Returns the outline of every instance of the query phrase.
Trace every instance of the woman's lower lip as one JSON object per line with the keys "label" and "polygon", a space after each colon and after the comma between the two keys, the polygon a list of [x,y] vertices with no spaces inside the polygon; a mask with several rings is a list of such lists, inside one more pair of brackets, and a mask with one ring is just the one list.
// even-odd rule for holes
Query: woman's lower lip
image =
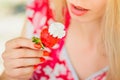
{"label": "woman's lower lip", "polygon": [[71,12],[76,15],[78,16],[82,16],[86,14],[89,10],[83,8],[82,10],[82,8],[80,9],[75,8],[75,6],[73,5],[71,5]]}

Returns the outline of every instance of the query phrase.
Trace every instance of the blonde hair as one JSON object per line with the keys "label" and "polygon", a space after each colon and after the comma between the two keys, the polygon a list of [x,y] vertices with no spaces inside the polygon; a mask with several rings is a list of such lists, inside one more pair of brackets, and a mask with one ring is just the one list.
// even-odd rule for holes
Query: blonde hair
{"label": "blonde hair", "polygon": [[110,80],[120,80],[120,0],[106,0],[108,1],[107,3],[106,10],[104,18],[104,24],[103,28],[104,32],[103,35],[104,33],[104,39],[106,50],[107,55],[109,60],[109,68],[108,75],[107,79]]}
{"label": "blonde hair", "polygon": [[[120,46],[120,0],[107,0],[106,10],[104,15],[103,18],[103,23],[102,27],[103,33],[103,43],[105,48],[106,54],[108,58],[109,64],[109,68],[107,76],[107,80],[120,80],[120,48],[119,50]],[[55,11],[56,20],[62,22],[63,22],[64,19],[62,18],[64,18],[62,12],[62,8],[65,7],[66,3],[65,0],[53,0],[54,3],[56,8]]]}
{"label": "blonde hair", "polygon": [[55,16],[56,21],[58,21],[64,23],[64,20],[65,22],[64,16],[62,12],[63,12],[63,8],[66,8],[66,1],[64,0],[50,0],[53,2],[55,10],[53,11]]}

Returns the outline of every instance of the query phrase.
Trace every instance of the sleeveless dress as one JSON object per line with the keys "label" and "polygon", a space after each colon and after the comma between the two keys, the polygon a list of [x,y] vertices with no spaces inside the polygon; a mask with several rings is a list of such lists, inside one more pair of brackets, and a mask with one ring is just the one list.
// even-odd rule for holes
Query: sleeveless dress
{"label": "sleeveless dress", "polygon": [[[79,77],[78,77],[76,72],[70,61],[68,54],[67,56],[67,51],[64,46],[64,39],[66,38],[64,38],[59,41],[59,42],[55,47],[51,49],[50,57],[47,61],[43,63],[38,65],[38,66],[34,72],[32,78],[31,76],[30,80],[79,80]],[[40,34],[39,36],[40,31],[44,26],[48,26],[50,23],[55,21],[54,18],[52,11],[54,9],[54,5],[48,0],[29,0],[27,4],[27,9],[26,13],[27,17],[27,26],[26,24],[27,29],[25,30],[27,30],[25,35],[27,36],[25,37],[32,38],[34,36],[38,36],[39,38]],[[97,72],[92,75],[91,75],[86,79],[84,80],[105,80],[107,71],[108,71],[108,67],[106,67]],[[67,31],[70,21],[70,17],[69,13],[67,9],[64,9],[63,12],[65,20],[65,30]]]}

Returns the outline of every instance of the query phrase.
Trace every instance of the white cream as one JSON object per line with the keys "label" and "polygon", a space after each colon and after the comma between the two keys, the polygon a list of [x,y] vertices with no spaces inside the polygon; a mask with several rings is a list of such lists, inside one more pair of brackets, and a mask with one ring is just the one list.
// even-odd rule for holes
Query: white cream
{"label": "white cream", "polygon": [[60,38],[64,37],[66,32],[65,33],[65,29],[64,31],[65,27],[62,23],[56,22],[54,22],[50,24],[48,31],[50,34],[51,35],[54,37],[56,37]]}

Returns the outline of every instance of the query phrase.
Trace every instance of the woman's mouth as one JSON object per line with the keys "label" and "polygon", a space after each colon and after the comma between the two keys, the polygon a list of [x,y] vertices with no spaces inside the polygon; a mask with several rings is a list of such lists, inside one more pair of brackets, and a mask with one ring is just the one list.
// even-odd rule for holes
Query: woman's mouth
{"label": "woman's mouth", "polygon": [[78,16],[82,16],[86,14],[89,10],[90,9],[86,9],[82,7],[73,5],[74,4],[69,5],[71,6],[70,9],[71,7],[71,12],[76,15]]}

